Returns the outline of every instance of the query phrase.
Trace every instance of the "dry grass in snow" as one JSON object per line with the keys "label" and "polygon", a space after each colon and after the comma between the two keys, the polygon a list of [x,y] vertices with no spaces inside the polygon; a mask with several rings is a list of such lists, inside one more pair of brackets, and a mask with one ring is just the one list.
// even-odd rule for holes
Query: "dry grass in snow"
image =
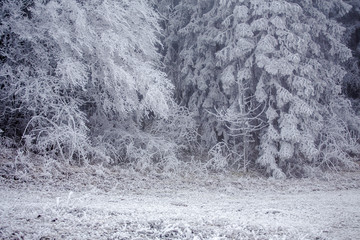
{"label": "dry grass in snow", "polygon": [[33,162],[31,166],[24,167],[18,158],[18,171],[11,172],[13,162],[3,160],[1,164],[0,191],[0,239],[341,239],[356,239],[360,233],[360,172],[342,172],[323,175],[321,178],[295,179],[280,181],[253,176],[230,173],[222,174],[182,175],[142,174],[119,168],[106,168],[90,166],[81,168],[60,166],[50,162],[47,167],[53,173],[47,174],[44,165],[37,165]]}

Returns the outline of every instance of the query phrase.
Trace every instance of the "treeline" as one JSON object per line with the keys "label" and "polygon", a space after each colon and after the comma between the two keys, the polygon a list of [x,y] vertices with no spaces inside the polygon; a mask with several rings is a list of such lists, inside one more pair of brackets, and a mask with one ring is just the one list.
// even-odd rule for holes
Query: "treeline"
{"label": "treeline", "polygon": [[12,139],[21,149],[55,158],[71,164],[84,164],[101,163],[130,165],[139,170],[176,171],[182,166],[197,162],[209,170],[233,169],[239,171],[256,170],[273,177],[305,176],[316,168],[322,169],[343,167],[352,168],[360,153],[359,139],[360,119],[356,113],[359,109],[360,10],[357,1],[332,0],[328,1],[256,0],[206,0],[101,1],[65,0],[1,1],[0,24],[0,127],[3,132],[2,140]]}

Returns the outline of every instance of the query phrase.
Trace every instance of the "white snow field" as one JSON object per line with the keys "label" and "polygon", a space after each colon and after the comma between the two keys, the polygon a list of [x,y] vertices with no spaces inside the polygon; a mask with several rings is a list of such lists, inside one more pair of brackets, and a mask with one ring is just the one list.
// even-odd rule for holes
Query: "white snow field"
{"label": "white snow field", "polygon": [[244,176],[233,174],[223,174],[196,176],[148,176],[130,171],[120,170],[116,172],[107,170],[87,172],[81,168],[66,174],[41,180],[29,177],[17,180],[1,178],[0,185],[0,239],[182,239],[360,239],[360,172],[342,172],[335,174],[327,174],[321,178],[280,181],[253,176]]}

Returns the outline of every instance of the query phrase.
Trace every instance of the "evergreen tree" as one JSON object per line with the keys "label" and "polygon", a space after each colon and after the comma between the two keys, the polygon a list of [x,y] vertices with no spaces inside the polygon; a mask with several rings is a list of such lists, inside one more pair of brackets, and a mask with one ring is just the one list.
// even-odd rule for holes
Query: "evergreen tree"
{"label": "evergreen tree", "polygon": [[360,2],[353,0],[347,0],[346,2],[353,6],[352,8],[346,15],[339,19],[342,23],[346,26],[347,30],[345,34],[345,41],[348,47],[352,50],[353,56],[351,59],[349,59],[346,65],[348,72],[344,79],[343,86],[344,93],[348,96],[352,103],[354,109],[359,116],[360,112],[360,51]]}
{"label": "evergreen tree", "polygon": [[[165,62],[168,66],[167,71],[175,84],[177,100],[194,111],[198,121],[203,142],[210,146],[222,141],[239,151],[244,151],[244,148],[237,148],[237,141],[249,143],[251,139],[234,137],[233,126],[228,127],[216,117],[219,110],[233,114],[230,123],[239,122],[252,126],[251,134],[252,158],[271,175],[282,178],[286,175],[303,175],[307,165],[316,166],[351,165],[349,158],[351,153],[360,149],[349,133],[348,126],[356,121],[350,106],[341,94],[341,84],[346,73],[343,65],[351,56],[351,52],[341,41],[345,28],[334,20],[349,12],[350,6],[341,0],[321,1],[259,0],[241,0],[203,1],[166,1],[168,18],[166,23],[167,29]],[[263,121],[267,127],[258,128]]]}

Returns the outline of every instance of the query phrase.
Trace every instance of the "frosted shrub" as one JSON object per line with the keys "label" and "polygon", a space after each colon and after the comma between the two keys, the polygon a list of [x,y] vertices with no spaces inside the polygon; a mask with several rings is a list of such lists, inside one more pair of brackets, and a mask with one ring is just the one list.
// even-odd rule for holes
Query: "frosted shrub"
{"label": "frosted shrub", "polygon": [[179,148],[177,144],[170,139],[167,139],[161,136],[157,137],[152,134],[137,130],[130,133],[126,131],[118,129],[112,129],[112,131],[106,132],[101,140],[100,138],[98,147],[106,145],[102,148],[106,150],[106,155],[111,157],[109,159],[109,164],[119,164],[129,166],[143,173],[165,171],[172,172],[177,171],[178,159],[177,153],[179,152]]}
{"label": "frosted shrub", "polygon": [[339,101],[336,103],[331,103],[331,114],[329,118],[321,132],[320,137],[319,151],[320,155],[320,160],[319,162],[320,166],[325,166],[331,168],[336,168],[339,166],[345,167],[349,169],[354,168],[356,165],[353,160],[357,160],[360,155],[359,140],[360,140],[359,123],[359,117],[354,114],[349,107],[349,102],[345,101]]}
{"label": "frosted shrub", "polygon": [[172,102],[172,107],[168,114],[167,118],[149,119],[149,123],[146,130],[155,136],[165,138],[169,141],[174,141],[183,152],[196,152],[196,148],[201,148],[197,142],[198,138],[197,127],[198,127],[194,119],[193,113],[188,110],[187,108],[179,106]]}
{"label": "frosted shrub", "polygon": [[141,129],[136,128],[128,123],[123,123],[115,128],[111,127],[120,123],[109,123],[105,125],[103,134],[97,138],[95,142],[98,148],[106,149],[107,156],[111,156],[109,164],[128,164],[138,170],[145,172],[154,171],[177,172],[180,168],[180,159],[185,162],[195,150],[197,141],[196,127],[189,111],[174,104],[166,118],[157,118],[153,116],[145,116],[141,121]]}
{"label": "frosted shrub", "polygon": [[228,147],[225,142],[220,142],[213,146],[209,151],[209,159],[206,164],[206,167],[211,170],[216,171],[221,171],[227,168],[229,165],[230,158],[231,154]]}

